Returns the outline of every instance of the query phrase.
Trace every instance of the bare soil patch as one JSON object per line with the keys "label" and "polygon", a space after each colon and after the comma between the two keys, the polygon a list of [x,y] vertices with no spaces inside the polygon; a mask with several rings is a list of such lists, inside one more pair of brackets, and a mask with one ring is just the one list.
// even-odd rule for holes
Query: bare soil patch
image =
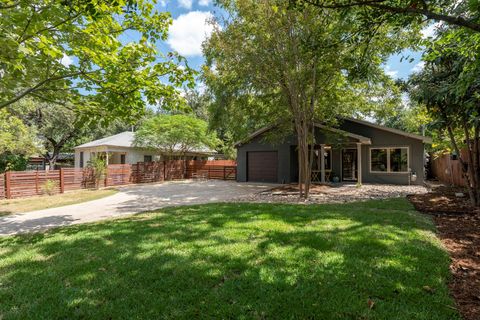
{"label": "bare soil patch", "polygon": [[[463,188],[441,186],[433,189],[431,193],[412,195],[408,197],[417,210],[433,215],[441,241],[449,252],[452,261],[450,267],[451,272],[453,277],[449,284],[450,291],[456,302],[458,308],[466,320],[480,320],[480,211],[472,207],[469,202],[468,196]],[[459,198],[454,195],[459,192],[465,193],[465,197]]]}

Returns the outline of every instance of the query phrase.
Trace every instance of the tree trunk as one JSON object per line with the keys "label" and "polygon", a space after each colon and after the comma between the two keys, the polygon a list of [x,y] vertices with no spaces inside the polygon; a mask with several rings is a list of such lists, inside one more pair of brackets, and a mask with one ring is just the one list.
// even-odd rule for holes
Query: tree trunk
{"label": "tree trunk", "polygon": [[[462,170],[462,174],[466,182],[467,189],[469,196],[470,199],[473,206],[477,206],[479,205],[473,187],[468,170],[468,165],[465,161],[462,156],[454,135],[452,127],[448,124],[447,129],[448,133],[451,140],[451,142],[455,150],[458,155],[458,158],[460,162]],[[471,149],[467,146],[467,150]],[[470,151],[468,153],[470,157]]]}

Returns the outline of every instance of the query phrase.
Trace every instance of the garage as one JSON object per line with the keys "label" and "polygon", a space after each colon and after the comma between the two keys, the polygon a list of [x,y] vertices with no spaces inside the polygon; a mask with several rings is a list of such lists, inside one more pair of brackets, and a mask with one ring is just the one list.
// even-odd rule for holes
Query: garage
{"label": "garage", "polygon": [[276,151],[257,151],[253,152],[247,152],[247,180],[253,182],[277,182],[278,177],[277,175],[278,155]]}

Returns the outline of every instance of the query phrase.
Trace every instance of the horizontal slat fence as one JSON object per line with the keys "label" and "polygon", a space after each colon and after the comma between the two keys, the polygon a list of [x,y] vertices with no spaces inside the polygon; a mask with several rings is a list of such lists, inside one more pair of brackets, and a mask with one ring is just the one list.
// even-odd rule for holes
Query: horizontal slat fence
{"label": "horizontal slat fence", "polygon": [[191,161],[188,161],[187,165],[186,178],[203,177],[209,179],[234,180],[236,179],[236,162],[228,160],[208,161],[202,161],[195,160]]}
{"label": "horizontal slat fence", "polygon": [[[193,161],[174,160],[166,161],[117,165],[108,165],[104,176],[99,183],[99,187],[116,186],[138,183],[148,183],[189,178],[200,176],[210,179],[234,180],[236,176],[236,162],[227,160],[211,161]],[[80,189],[95,188],[96,184],[93,168],[62,168],[58,170],[32,171],[10,171],[0,175],[0,198],[17,198],[45,194],[45,184],[49,180],[54,182],[53,194]]]}

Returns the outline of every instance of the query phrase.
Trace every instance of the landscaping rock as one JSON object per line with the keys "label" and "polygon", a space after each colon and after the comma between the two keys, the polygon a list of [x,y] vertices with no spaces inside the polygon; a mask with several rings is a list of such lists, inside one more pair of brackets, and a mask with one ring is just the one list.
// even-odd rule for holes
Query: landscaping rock
{"label": "landscaping rock", "polygon": [[237,197],[232,201],[254,202],[277,203],[299,203],[303,204],[326,203],[340,203],[390,198],[401,197],[413,194],[423,194],[427,192],[426,188],[422,186],[387,185],[373,184],[364,184],[360,187],[350,184],[328,185],[313,185],[311,189],[310,196],[307,200],[299,198],[297,185],[289,184],[258,193]]}

